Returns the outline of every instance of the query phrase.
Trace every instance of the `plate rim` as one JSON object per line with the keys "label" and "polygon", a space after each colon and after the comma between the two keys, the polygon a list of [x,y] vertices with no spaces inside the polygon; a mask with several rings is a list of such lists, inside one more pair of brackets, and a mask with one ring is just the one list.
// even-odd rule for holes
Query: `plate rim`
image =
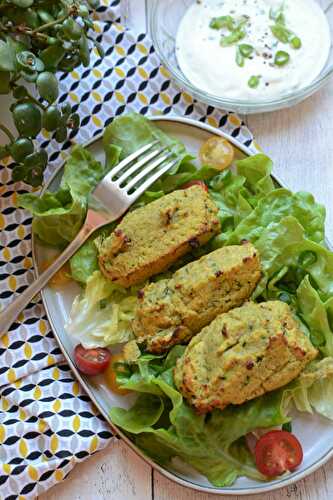
{"label": "plate rim", "polygon": [[[44,290],[40,291],[44,308],[54,336],[63,354],[73,373],[93,403],[98,409],[105,419],[107,423],[111,428],[114,437],[122,439],[134,452],[138,456],[154,469],[172,481],[177,483],[187,488],[198,491],[222,496],[226,495],[235,496],[251,495],[265,493],[283,488],[296,482],[306,477],[314,472],[328,461],[333,455],[333,447],[322,457],[302,471],[296,472],[282,478],[273,482],[262,483],[262,485],[257,486],[237,488],[227,487],[220,488],[212,486],[201,486],[194,483],[189,479],[185,480],[176,474],[165,469],[154,461],[137,447],[119,428],[112,423],[110,417],[99,404],[92,391],[86,384],[84,379],[76,367],[61,341],[59,337],[50,312],[48,306],[48,302]],[[161,121],[166,122],[178,123],[196,128],[225,138],[237,148],[248,156],[253,156],[257,152],[246,146],[236,139],[222,130],[206,123],[189,118],[173,115],[158,115],[146,117],[153,122]],[[40,273],[38,266],[36,251],[36,245],[37,239],[32,232],[31,244],[34,276],[37,279]],[[46,192],[49,186],[60,172],[66,161],[66,157],[44,185],[38,196],[40,196]],[[102,139],[104,131],[98,134],[82,145],[84,147],[88,147]],[[281,187],[287,188],[285,184],[273,172],[271,176]],[[330,242],[326,240],[327,245],[332,249]]]}

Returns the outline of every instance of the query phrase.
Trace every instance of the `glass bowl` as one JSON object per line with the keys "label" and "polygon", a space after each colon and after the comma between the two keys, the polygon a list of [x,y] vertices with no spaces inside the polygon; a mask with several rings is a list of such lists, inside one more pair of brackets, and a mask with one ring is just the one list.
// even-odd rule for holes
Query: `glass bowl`
{"label": "glass bowl", "polygon": [[[163,64],[180,87],[197,99],[215,107],[243,114],[247,114],[277,110],[295,105],[311,95],[325,84],[333,72],[333,49],[331,44],[329,56],[325,66],[317,78],[308,85],[298,90],[289,92],[278,98],[256,101],[225,98],[210,94],[191,83],[182,72],[177,61],[175,47],[175,41],[179,24],[185,12],[196,0],[146,0],[147,4],[149,32],[153,42],[155,49]],[[330,28],[331,40],[333,40],[333,0],[317,0],[326,14]]]}

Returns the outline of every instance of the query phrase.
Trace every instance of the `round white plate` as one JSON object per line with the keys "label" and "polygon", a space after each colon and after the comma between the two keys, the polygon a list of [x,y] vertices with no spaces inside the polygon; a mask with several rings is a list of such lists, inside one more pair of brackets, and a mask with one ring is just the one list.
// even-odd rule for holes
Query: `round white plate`
{"label": "round white plate", "polygon": [[[267,483],[260,483],[244,477],[238,479],[230,488],[216,488],[209,483],[206,478],[199,474],[193,469],[179,460],[174,460],[171,466],[164,468],[155,463],[141,452],[123,433],[112,425],[109,416],[109,411],[112,406],[130,407],[134,398],[130,396],[119,396],[111,392],[104,383],[102,377],[94,380],[84,376],[78,372],[72,360],[74,344],[64,329],[64,325],[68,317],[74,297],[80,292],[80,287],[74,283],[71,283],[60,289],[47,287],[41,292],[47,315],[56,338],[72,370],[94,403],[110,424],[114,432],[123,438],[128,445],[149,464],[167,477],[180,484],[197,490],[223,495],[242,495],[266,492],[286,486],[308,475],[326,462],[333,454],[333,425],[330,421],[316,415],[298,414],[293,423],[293,431],[302,443],[304,454],[304,459],[302,464],[296,472]],[[152,118],[163,131],[180,139],[191,153],[196,155],[201,144],[212,134],[219,135],[226,137],[238,148],[237,155],[241,157],[252,154],[250,150],[219,130],[205,124],[190,119],[167,117],[169,118]],[[55,251],[42,245],[34,237],[33,242],[33,257],[37,276],[44,263],[55,255]],[[91,141],[87,146],[98,160],[103,161],[104,157],[101,136]],[[45,188],[51,191],[57,189],[62,175],[61,167]]]}

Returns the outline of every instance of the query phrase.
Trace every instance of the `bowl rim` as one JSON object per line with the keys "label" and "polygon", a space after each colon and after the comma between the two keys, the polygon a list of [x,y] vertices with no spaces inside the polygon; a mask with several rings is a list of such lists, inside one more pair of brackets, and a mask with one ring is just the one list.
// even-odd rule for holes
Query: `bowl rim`
{"label": "bowl rim", "polygon": [[[177,67],[177,69],[171,64],[169,59],[165,56],[157,36],[156,22],[158,5],[162,5],[161,0],[147,0],[148,9],[148,30],[157,54],[160,59],[171,75],[181,88],[185,87],[196,98],[210,105],[223,109],[240,112],[249,113],[253,113],[261,111],[271,111],[291,105],[303,100],[311,95],[325,85],[333,73],[333,65],[325,70],[323,74],[318,75],[312,82],[298,90],[287,93],[280,97],[272,99],[262,99],[257,101],[253,101],[244,99],[233,99],[220,97],[202,90],[187,79]],[[324,12],[333,7],[333,1]],[[333,41],[331,39],[331,48]]]}
{"label": "bowl rim", "polygon": [[[99,403],[92,390],[85,382],[86,377],[79,372],[61,340],[49,309],[47,297],[43,288],[41,295],[44,308],[54,336],[71,370],[93,403],[98,409],[104,417],[116,438],[121,438],[135,453],[138,456],[154,469],[170,480],[187,488],[198,491],[223,496],[236,496],[251,495],[265,493],[283,488],[296,482],[306,477],[314,472],[328,461],[333,455],[333,447],[325,454],[318,459],[311,465],[301,471],[292,473],[284,476],[276,480],[249,487],[226,487],[202,486],[195,483],[189,479],[184,479],[178,475],[176,471],[173,472],[166,469],[153,460],[135,445],[120,428],[113,424],[108,414]],[[188,118],[172,115],[164,116],[161,115],[153,116],[148,115],[147,118],[154,122],[164,121],[163,122],[179,123],[206,131],[212,134],[218,135],[226,139],[247,156],[251,156],[257,153],[236,139],[225,132],[206,123],[200,122],[191,118]],[[35,278],[39,278],[40,270],[38,265],[37,252],[37,237],[32,233],[32,256]],[[40,196],[46,192],[49,187],[63,169],[66,158],[55,171],[44,185],[39,195]],[[88,147],[101,140],[103,136],[103,131],[83,144],[83,147]],[[282,187],[286,187],[284,183],[275,175],[271,173],[271,177]],[[331,243],[326,240],[327,245],[333,250]]]}

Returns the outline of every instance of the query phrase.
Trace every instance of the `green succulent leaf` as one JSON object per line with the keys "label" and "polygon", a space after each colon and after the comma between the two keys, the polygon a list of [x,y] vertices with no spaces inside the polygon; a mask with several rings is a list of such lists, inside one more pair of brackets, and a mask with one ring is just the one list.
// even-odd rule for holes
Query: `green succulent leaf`
{"label": "green succulent leaf", "polygon": [[45,23],[53,22],[55,20],[53,16],[45,9],[39,8],[41,9],[37,9],[37,13],[42,22]]}
{"label": "green succulent leaf", "polygon": [[[26,157],[22,166],[17,167],[13,172],[14,180],[21,180],[31,185],[36,187],[41,184],[43,179],[43,175],[47,162],[48,158],[47,154],[45,150],[41,150],[31,154]],[[20,178],[16,179],[17,174]],[[14,175],[15,171],[18,173]]]}
{"label": "green succulent leaf", "polygon": [[38,91],[41,97],[46,100],[50,103],[52,103],[57,99],[59,91],[58,88],[58,81],[56,77],[53,73],[49,72],[43,72],[39,74],[36,82]]}
{"label": "green succulent leaf", "polygon": [[48,131],[53,131],[57,129],[61,121],[61,114],[57,107],[55,106],[51,106],[43,113],[42,122],[42,126]]}
{"label": "green succulent leaf", "polygon": [[19,181],[23,181],[31,185],[36,187],[41,184],[43,179],[43,175],[47,162],[48,158],[47,154],[44,149],[39,151],[31,154],[26,157],[23,163],[14,168],[12,176],[14,182]]}
{"label": "green succulent leaf", "polygon": [[38,73],[36,71],[32,73],[23,71],[21,71],[21,75],[26,82],[32,83],[36,82],[38,75]]}
{"label": "green succulent leaf", "polygon": [[44,149],[42,149],[39,151],[31,154],[26,157],[24,161],[24,166],[27,168],[42,167],[43,169],[46,167],[48,159],[48,155]]}
{"label": "green succulent leaf", "polygon": [[83,35],[80,40],[79,43],[79,52],[83,65],[87,67],[89,64],[90,60],[90,56],[88,40],[86,36],[84,35]]}
{"label": "green succulent leaf", "polygon": [[70,104],[69,103],[65,103],[61,108],[61,111],[64,117],[68,118],[70,114],[72,109]]}
{"label": "green succulent leaf", "polygon": [[63,46],[59,44],[57,45],[52,45],[41,52],[40,55],[41,60],[44,62],[46,68],[49,69],[53,68],[56,69],[64,57],[66,53],[66,51],[63,47]]}
{"label": "green succulent leaf", "polygon": [[27,138],[23,137],[18,139],[10,146],[10,152],[13,158],[16,162],[20,162],[24,160],[27,156],[32,154],[34,150],[34,146],[32,141]]}
{"label": "green succulent leaf", "polygon": [[64,142],[66,140],[67,136],[67,130],[66,126],[62,125],[56,130],[55,135],[55,140],[60,143]]}
{"label": "green succulent leaf", "polygon": [[36,104],[30,102],[18,104],[14,109],[13,112],[14,123],[20,135],[27,137],[34,137],[40,132],[41,128],[41,112],[39,108]]}
{"label": "green succulent leaf", "polygon": [[17,6],[18,7],[23,8],[27,8],[31,6],[34,2],[34,0],[11,0],[11,3]]}
{"label": "green succulent leaf", "polygon": [[79,127],[80,123],[80,118],[78,114],[76,113],[75,113],[71,115],[68,121],[67,126],[72,129],[76,129]]}
{"label": "green succulent leaf", "polygon": [[23,69],[27,72],[30,73],[36,72],[40,72],[44,70],[44,65],[43,61],[35,56],[32,52],[28,51],[23,51],[21,52],[20,52],[16,55],[16,59],[18,64],[18,67]]}
{"label": "green succulent leaf", "polygon": [[72,17],[68,17],[63,23],[63,32],[67,35],[69,39],[74,40],[78,40],[81,38],[82,34],[82,28]]}
{"label": "green succulent leaf", "polygon": [[66,54],[65,56],[59,64],[58,69],[62,71],[69,72],[71,71],[80,64],[85,62],[82,60],[81,62],[79,55],[77,54]]}
{"label": "green succulent leaf", "polygon": [[16,68],[16,55],[14,47],[9,40],[6,41],[0,40],[0,71],[14,71]]}
{"label": "green succulent leaf", "polygon": [[18,100],[23,98],[27,96],[27,91],[25,87],[21,85],[17,86],[16,86],[13,91],[13,97]]}

